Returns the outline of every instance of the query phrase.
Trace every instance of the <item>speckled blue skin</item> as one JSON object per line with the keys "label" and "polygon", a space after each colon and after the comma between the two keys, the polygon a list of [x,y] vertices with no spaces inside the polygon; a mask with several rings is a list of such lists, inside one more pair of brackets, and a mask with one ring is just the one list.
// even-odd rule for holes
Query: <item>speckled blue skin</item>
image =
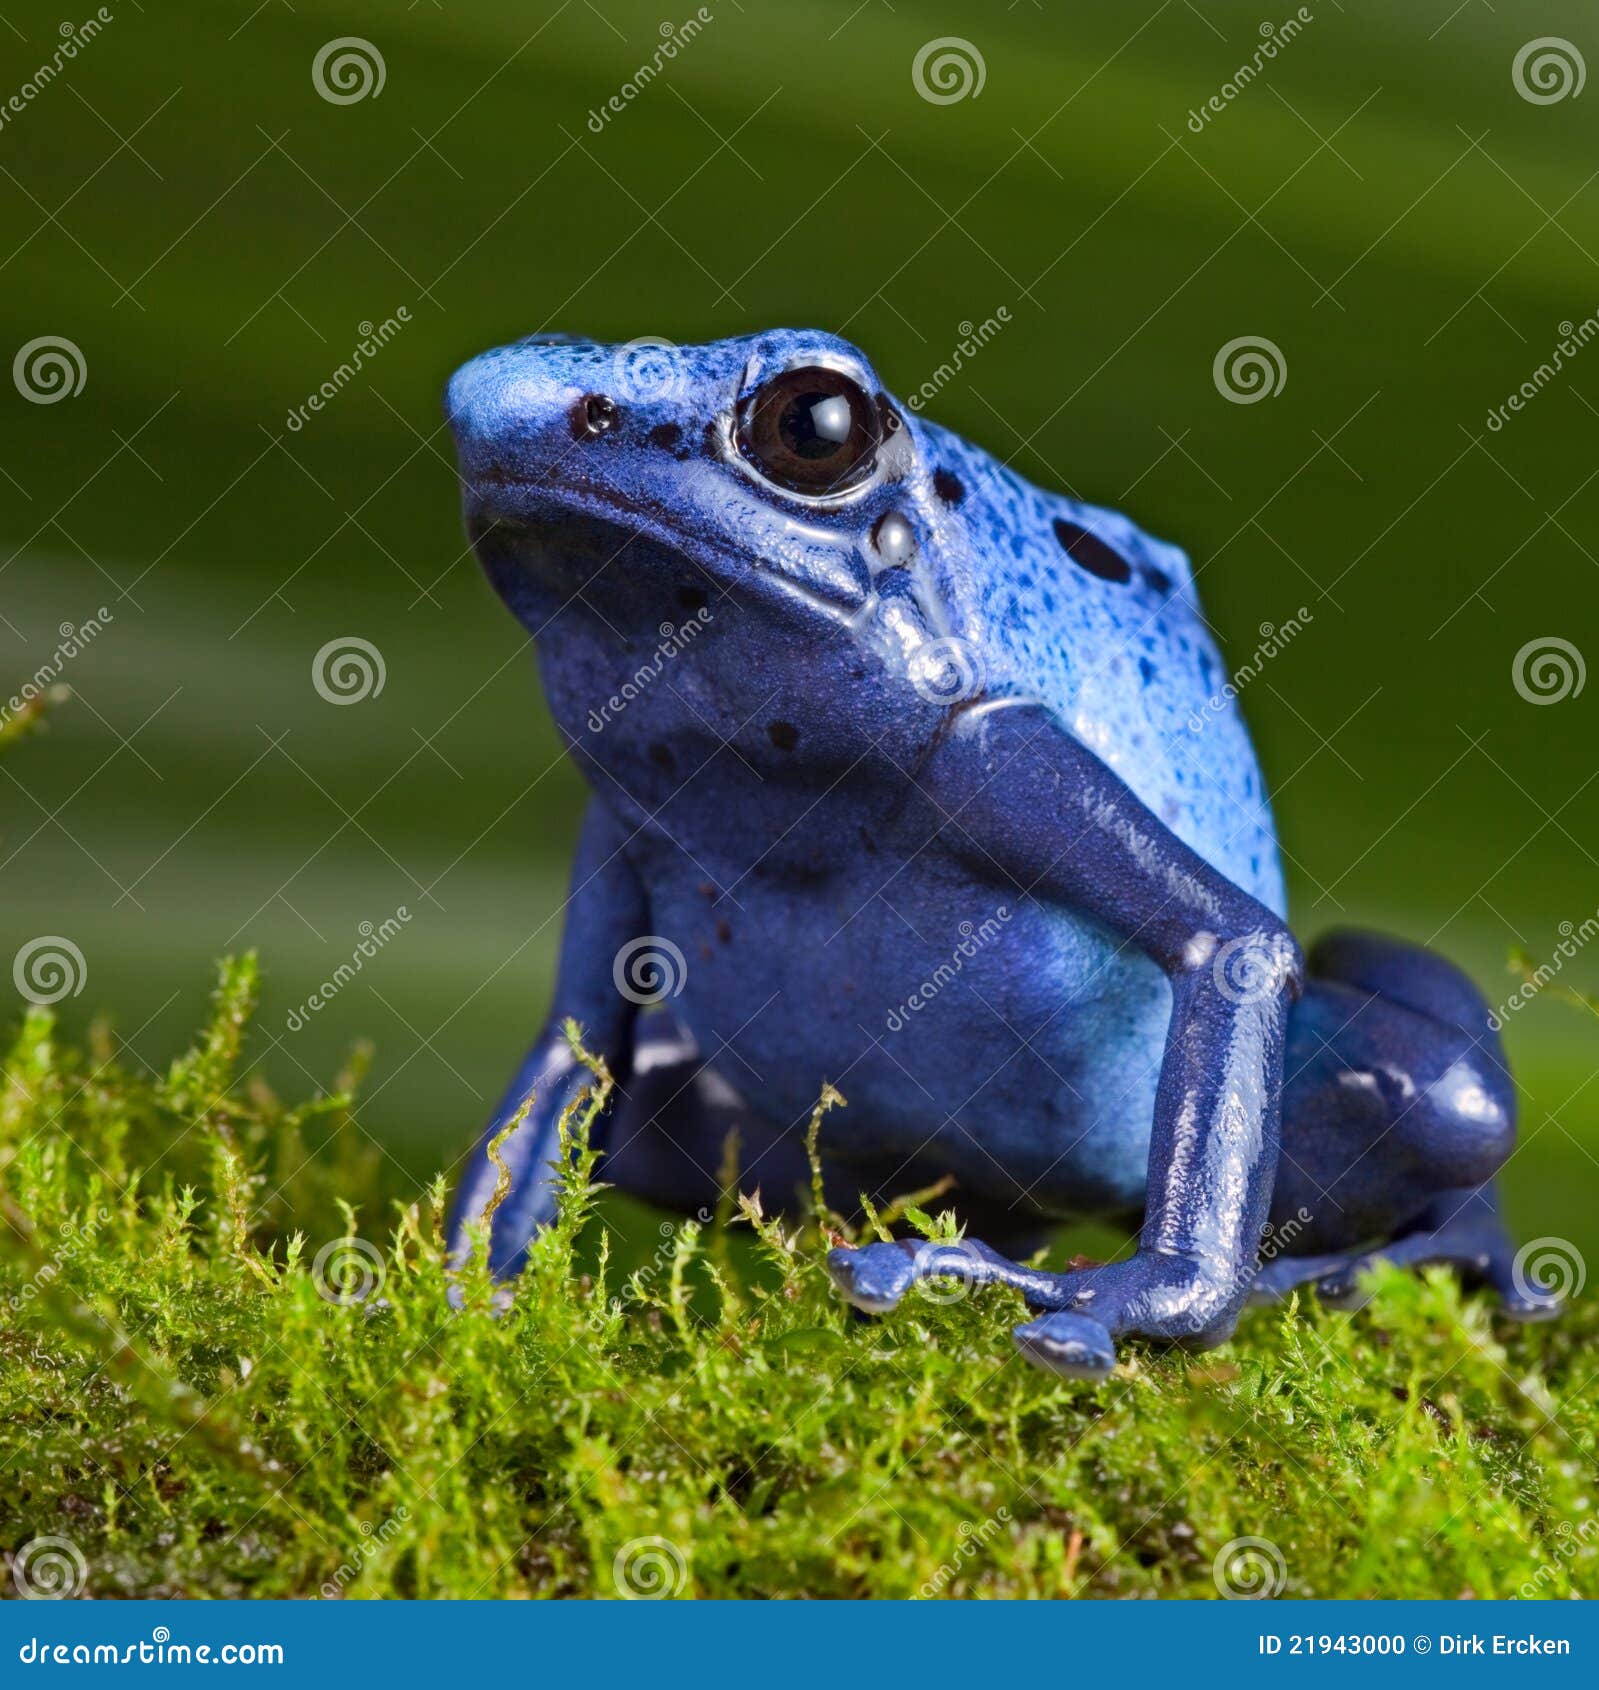
{"label": "speckled blue skin", "polygon": [[[532,1090],[535,1110],[505,1148],[514,1186],[491,1223],[491,1266],[513,1274],[550,1207],[556,1119],[581,1082],[560,1027],[574,1016],[619,1079],[603,1175],[618,1186],[688,1212],[714,1201],[727,1131],[739,1130],[741,1181],[780,1204],[804,1178],[800,1135],[824,1078],[850,1099],[826,1118],[822,1142],[831,1199],[845,1207],[950,1173],[968,1228],[1004,1245],[875,1244],[828,1261],[845,1296],[877,1314],[929,1275],[1014,1285],[1039,1315],[1015,1333],[1028,1358],[1070,1376],[1101,1377],[1123,1333],[1202,1346],[1226,1338],[1244,1304],[1312,1279],[1346,1302],[1368,1253],[1457,1263],[1526,1317],[1554,1312],[1535,1287],[1517,1287],[1488,1183],[1514,1140],[1514,1093],[1481,996],[1442,959],[1377,935],[1332,934],[1304,960],[1288,929],[1273,826],[1255,758],[1200,613],[1186,556],[1116,514],[1038,490],[978,449],[893,403],[858,350],[825,333],[782,331],[661,354],[541,338],[475,358],[449,384],[469,532],[492,584],[532,634],[550,710],[590,788],[551,1014],[479,1146],[456,1199],[457,1248],[496,1184],[484,1146]],[[842,370],[875,399],[888,430],[865,486],[815,499],[778,488],[738,445],[738,407],[774,374],[803,365]],[[1129,1259],[1059,1276],[1015,1265],[1054,1219],[1121,1216],[1142,1227]],[[670,1011],[640,1009],[613,960],[643,938],[665,961]],[[592,395],[613,402],[603,433],[583,426]]]}

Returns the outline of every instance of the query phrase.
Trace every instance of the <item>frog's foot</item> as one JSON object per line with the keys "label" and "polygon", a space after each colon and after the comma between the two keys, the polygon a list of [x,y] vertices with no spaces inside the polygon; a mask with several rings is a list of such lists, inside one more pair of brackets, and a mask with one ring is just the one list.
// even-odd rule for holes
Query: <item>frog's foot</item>
{"label": "frog's foot", "polygon": [[1116,1365],[1114,1333],[1132,1329],[1132,1321],[1107,1306],[1104,1321],[1070,1304],[1094,1297],[1094,1275],[1049,1273],[1014,1262],[977,1239],[931,1240],[908,1239],[890,1244],[868,1244],[862,1249],[838,1249],[828,1254],[827,1269],[847,1300],[871,1315],[885,1315],[918,1283],[930,1300],[949,1303],[976,1284],[1004,1284],[1021,1293],[1038,1318],[1013,1329],[1017,1348],[1031,1363],[1067,1379],[1105,1379]]}
{"label": "frog's foot", "polygon": [[1033,1310],[1055,1307],[1054,1290],[1062,1276],[1018,1264],[978,1240],[966,1238],[951,1241],[908,1240],[870,1244],[858,1249],[841,1246],[829,1252],[826,1266],[843,1296],[854,1306],[872,1314],[883,1314],[894,1308],[913,1285],[922,1284],[930,1300],[953,1301],[971,1286],[1000,1283],[1021,1291]]}
{"label": "frog's foot", "polygon": [[1018,1351],[1033,1364],[1069,1379],[1100,1381],[1107,1377],[1115,1366],[1116,1354],[1111,1334],[1100,1322],[1086,1315],[1070,1311],[1047,1313],[1014,1329],[1013,1336]]}
{"label": "frog's foot", "polygon": [[1361,1279],[1382,1263],[1413,1269],[1442,1264],[1455,1268],[1468,1286],[1486,1285],[1499,1295],[1505,1315],[1526,1322],[1553,1319],[1563,1311],[1563,1299],[1537,1279],[1536,1262],[1525,1262],[1516,1253],[1488,1194],[1481,1192],[1449,1194],[1432,1205],[1418,1227],[1382,1247],[1339,1254],[1276,1259],[1262,1267],[1251,1285],[1250,1304],[1277,1303],[1298,1285],[1313,1284],[1322,1300],[1332,1307],[1351,1311],[1364,1305],[1369,1295]]}

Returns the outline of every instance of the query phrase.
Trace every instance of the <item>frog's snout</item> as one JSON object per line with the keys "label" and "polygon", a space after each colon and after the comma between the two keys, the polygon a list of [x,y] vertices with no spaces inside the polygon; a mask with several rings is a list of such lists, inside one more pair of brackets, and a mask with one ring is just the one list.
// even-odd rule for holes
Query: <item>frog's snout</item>
{"label": "frog's snout", "polygon": [[444,404],[446,419],[455,437],[463,478],[472,489],[509,479],[532,468],[530,458],[559,408],[561,380],[535,347],[505,347],[476,356],[457,370],[447,385]]}

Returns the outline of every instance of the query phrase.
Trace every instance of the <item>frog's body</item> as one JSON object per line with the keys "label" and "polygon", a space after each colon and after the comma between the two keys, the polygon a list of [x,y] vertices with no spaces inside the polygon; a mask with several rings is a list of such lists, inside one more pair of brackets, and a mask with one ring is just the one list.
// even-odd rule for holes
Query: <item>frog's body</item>
{"label": "frog's body", "polygon": [[[471,531],[492,581],[534,635],[549,704],[594,792],[574,880],[555,1011],[490,1130],[534,1088],[540,1105],[512,1148],[518,1184],[495,1220],[492,1260],[509,1271],[547,1211],[552,1122],[576,1081],[558,1022],[576,1015],[619,1073],[626,1098],[609,1133],[607,1178],[657,1199],[695,1207],[710,1194],[728,1127],[741,1130],[746,1177],[782,1194],[799,1170],[796,1139],[824,1077],[848,1093],[822,1141],[840,1192],[898,1190],[948,1172],[969,1215],[1013,1244],[1054,1216],[1145,1213],[1143,1249],[1130,1261],[1086,1275],[1039,1276],[974,1243],[958,1261],[897,1245],[839,1254],[833,1269],[861,1307],[886,1308],[914,1275],[951,1272],[1019,1284],[1047,1315],[1022,1332],[1029,1355],[1065,1371],[1101,1372],[1114,1330],[1206,1341],[1224,1334],[1257,1276],[1261,1226],[1297,1218],[1293,1250],[1341,1252],[1388,1234],[1452,1189],[1475,1263],[1510,1288],[1485,1182],[1509,1145],[1513,1096],[1481,1002],[1446,963],[1387,941],[1343,939],[1338,970],[1302,998],[1264,786],[1181,554],[1115,514],[1040,491],[946,431],[894,409],[858,351],[830,336],[787,332],[689,350],[538,340],[475,359],[451,383]],[[479,1213],[495,1179],[481,1150],[458,1210]],[[1287,1050],[1287,1113],[1303,1133],[1277,1161]],[[642,988],[663,989],[671,1013],[638,1014]],[[1396,1192],[1398,1166],[1428,1170]],[[1390,1094],[1399,1062],[1411,1105]]]}

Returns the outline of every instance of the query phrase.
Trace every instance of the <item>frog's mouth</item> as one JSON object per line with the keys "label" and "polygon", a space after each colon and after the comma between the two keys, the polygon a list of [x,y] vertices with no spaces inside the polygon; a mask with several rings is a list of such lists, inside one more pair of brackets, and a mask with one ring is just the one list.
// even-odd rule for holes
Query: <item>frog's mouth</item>
{"label": "frog's mouth", "polygon": [[[465,510],[468,535],[481,560],[499,570],[514,558],[537,570],[558,569],[581,553],[585,565],[598,565],[634,546],[677,560],[682,579],[716,588],[777,589],[787,598],[846,622],[868,610],[875,597],[869,572],[836,532],[809,527],[794,517],[775,514],[716,463],[677,465],[676,497],[670,502],[587,477],[548,474],[533,480],[493,462],[477,468],[466,483]],[[720,530],[729,525],[742,536],[738,544],[723,538]]]}

